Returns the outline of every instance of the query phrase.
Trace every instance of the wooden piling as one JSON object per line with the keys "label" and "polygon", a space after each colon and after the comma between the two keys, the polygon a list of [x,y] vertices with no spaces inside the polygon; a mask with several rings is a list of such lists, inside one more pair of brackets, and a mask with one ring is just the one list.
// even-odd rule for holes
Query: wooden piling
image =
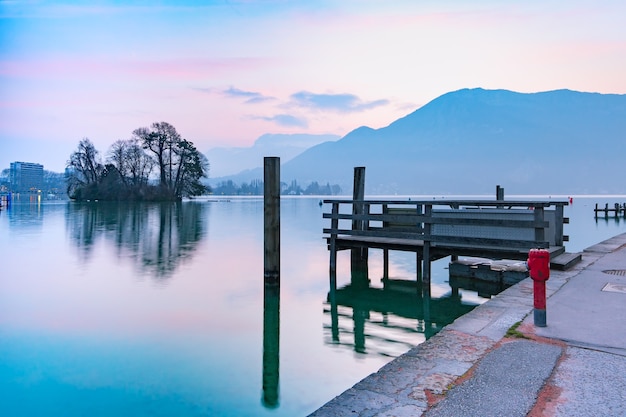
{"label": "wooden piling", "polygon": [[[365,167],[354,167],[353,192],[353,201],[363,201],[365,196]],[[363,230],[363,220],[353,220],[352,226],[353,230]],[[363,210],[364,208],[363,204],[358,204],[354,203],[353,206],[353,214],[363,214]]]}
{"label": "wooden piling", "polygon": [[[504,188],[503,188],[499,185],[497,185],[496,188],[496,200],[499,201],[504,201]],[[497,208],[503,208],[503,206],[497,206]]]}
{"label": "wooden piling", "polygon": [[265,157],[264,160],[264,278],[266,283],[271,282],[279,284],[280,280],[280,158],[276,157]]}
{"label": "wooden piling", "polygon": [[504,188],[503,188],[499,185],[497,185],[496,188],[496,200],[499,201],[503,201],[504,199]]}
{"label": "wooden piling", "polygon": [[[424,242],[422,252],[422,275],[421,277],[423,286],[429,290],[430,292],[431,270],[430,247],[431,245],[429,239],[425,239]],[[432,230],[431,223],[425,221],[424,226],[424,235],[430,237]],[[427,218],[432,216],[432,206],[428,204],[425,208],[424,214]]]}
{"label": "wooden piling", "polygon": [[612,213],[616,219],[622,214],[626,219],[626,203],[620,205],[619,203],[614,203],[613,208],[609,208],[609,204],[606,202],[604,208],[599,208],[596,202],[594,210],[594,217],[598,220],[598,213],[604,213],[604,218],[607,219],[609,218],[609,214]]}
{"label": "wooden piling", "polygon": [[[351,254],[351,284],[357,287],[366,287],[369,285],[368,268],[368,247],[352,249]],[[365,167],[354,167],[353,195],[353,215],[360,215],[365,214],[366,209],[369,207],[362,203],[356,203],[365,199]],[[365,230],[368,224],[362,220],[353,220],[352,225],[352,230]]]}

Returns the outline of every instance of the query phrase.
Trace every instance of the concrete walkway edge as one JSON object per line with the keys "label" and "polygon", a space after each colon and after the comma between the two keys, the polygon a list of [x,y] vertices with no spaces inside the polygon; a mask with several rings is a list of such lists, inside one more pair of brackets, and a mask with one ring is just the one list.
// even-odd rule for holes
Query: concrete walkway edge
{"label": "concrete walkway edge", "polygon": [[[626,331],[616,337],[606,334],[606,346],[596,343],[608,331],[597,333],[585,331],[585,323],[568,323],[568,308],[589,309],[588,316],[597,321],[612,319],[593,315],[612,314],[626,304],[626,296],[589,291],[590,299],[603,305],[607,304],[605,297],[611,297],[611,311],[593,307],[593,303],[573,306],[567,303],[570,297],[556,296],[570,280],[572,289],[584,292],[591,278],[604,279],[607,270],[626,271],[626,232],[588,248],[583,252],[582,261],[567,271],[552,270],[547,286],[547,328],[535,328],[532,323],[533,284],[530,277],[502,292],[444,328],[438,334],[382,367],[378,372],[370,375],[314,412],[309,416],[395,416],[486,415],[484,409],[465,409],[461,413],[457,407],[472,404],[479,408],[487,397],[474,388],[461,397],[463,382],[486,384],[476,379],[487,377],[488,385],[500,380],[492,377],[511,371],[511,364],[517,364],[526,378],[535,373],[530,401],[520,401],[519,405],[495,415],[527,415],[529,409],[533,409],[530,415],[568,415],[572,408],[551,406],[546,408],[546,403],[572,404],[574,398],[567,398],[568,366],[578,366],[567,362],[563,365],[562,357],[583,355],[575,349],[583,347],[609,355],[595,360],[610,360],[610,367],[623,370],[621,381],[626,373]],[[615,384],[606,395],[615,397],[609,412],[622,411],[626,414],[626,403],[621,385]],[[520,321],[519,330],[534,341],[521,341],[506,337],[507,330]],[[536,361],[537,366],[529,368],[522,367],[524,355],[533,350],[544,356]],[[610,277],[616,286],[626,285],[626,277]],[[547,395],[544,391],[559,384],[556,394]],[[478,365],[483,359],[488,370],[484,375]],[[505,386],[491,386],[492,392],[497,394]],[[500,403],[511,403],[510,396],[498,399]],[[581,388],[574,384],[568,388],[573,391]],[[444,414],[444,408],[449,408],[452,414]],[[491,358],[497,358],[494,365]]]}

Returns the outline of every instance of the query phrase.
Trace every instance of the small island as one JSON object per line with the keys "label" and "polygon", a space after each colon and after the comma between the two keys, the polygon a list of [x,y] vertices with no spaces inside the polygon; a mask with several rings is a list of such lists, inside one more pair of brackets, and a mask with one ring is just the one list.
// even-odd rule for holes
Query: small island
{"label": "small island", "polygon": [[131,139],[116,141],[110,148],[107,154],[105,163],[102,163],[99,153],[89,138],[83,138],[67,163],[67,193],[71,199],[79,201],[93,200],[116,201],[180,201],[184,197],[192,197],[207,193],[210,189],[199,181],[208,176],[209,164],[205,156],[197,150],[192,142],[182,137],[171,124],[164,122],[155,122],[149,128],[144,127],[133,130]]}

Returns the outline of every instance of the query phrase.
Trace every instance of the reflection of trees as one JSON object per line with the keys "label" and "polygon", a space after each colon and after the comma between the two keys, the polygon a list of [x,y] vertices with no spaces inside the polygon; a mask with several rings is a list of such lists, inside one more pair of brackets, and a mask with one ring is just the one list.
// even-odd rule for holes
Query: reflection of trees
{"label": "reflection of trees", "polygon": [[67,229],[72,239],[82,251],[84,257],[89,258],[97,241],[101,239],[114,243],[119,257],[129,257],[135,259],[143,271],[158,279],[170,277],[181,261],[190,256],[205,233],[205,227],[203,213],[204,205],[195,202],[175,203],[96,203],[69,203],[66,218]]}

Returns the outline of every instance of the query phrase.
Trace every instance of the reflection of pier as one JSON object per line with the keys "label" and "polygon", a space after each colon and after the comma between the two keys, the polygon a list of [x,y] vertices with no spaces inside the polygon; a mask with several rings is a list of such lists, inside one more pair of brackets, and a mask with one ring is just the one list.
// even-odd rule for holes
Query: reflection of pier
{"label": "reflection of pier", "polygon": [[328,343],[335,345],[349,346],[359,353],[374,353],[387,356],[397,356],[435,334],[445,326],[451,323],[457,318],[473,309],[477,304],[463,303],[457,287],[450,293],[439,298],[425,298],[419,284],[414,281],[400,280],[384,280],[384,286],[380,288],[351,284],[336,290],[331,287],[328,297],[328,308],[324,311],[330,315],[331,323],[327,328],[331,334],[331,339]]}
{"label": "reflection of pier", "polygon": [[[565,201],[505,201],[502,187],[497,187],[495,200],[404,200],[366,200],[364,196],[365,167],[355,167],[353,197],[349,200],[325,200],[332,210],[323,214],[323,218],[330,220],[330,227],[323,229],[330,254],[329,270],[330,282],[329,302],[333,343],[340,343],[340,307],[352,308],[354,346],[357,351],[365,351],[365,323],[371,311],[380,312],[384,317],[391,312],[419,321],[417,328],[422,328],[426,338],[471,308],[461,303],[458,288],[454,286],[450,297],[431,300],[431,262],[447,257],[454,261],[460,256],[474,256],[495,259],[525,260],[531,248],[544,248],[549,250],[552,264],[568,266],[580,259],[565,253],[563,227],[569,221],[564,216]],[[415,290],[405,293],[391,290],[389,276],[389,250],[412,252],[416,254],[417,279],[414,283]],[[370,288],[368,274],[369,248],[383,249],[383,290]],[[351,254],[351,285],[337,290],[337,252],[348,249]],[[505,285],[500,279],[497,286]]]}

